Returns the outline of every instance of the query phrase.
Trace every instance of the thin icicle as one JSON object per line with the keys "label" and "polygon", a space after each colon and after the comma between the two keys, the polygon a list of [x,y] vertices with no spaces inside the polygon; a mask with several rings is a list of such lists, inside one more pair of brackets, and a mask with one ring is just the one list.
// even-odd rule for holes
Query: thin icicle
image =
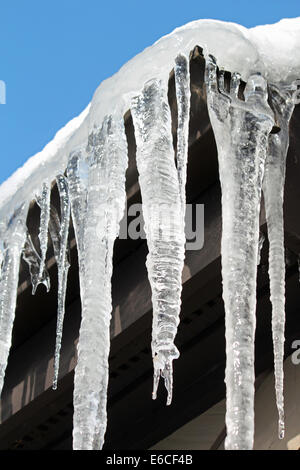
{"label": "thin icicle", "polygon": [[277,85],[270,85],[270,91],[272,104],[278,120],[280,132],[269,136],[269,147],[263,183],[263,187],[269,243],[269,261],[270,295],[272,306],[272,327],[274,360],[276,400],[279,418],[278,425],[278,433],[281,440],[284,436],[284,398],[283,394],[284,382],[283,362],[284,356],[285,303],[285,263],[284,240],[283,207],[286,159],[289,143],[289,122],[295,106],[295,94],[297,87],[296,81],[291,86]]}
{"label": "thin icicle", "polygon": [[3,235],[4,255],[2,270],[2,275],[0,283],[0,395],[2,391],[4,378],[9,352],[11,345],[11,339],[16,306],[20,258],[27,232],[26,225],[26,221],[28,206],[25,202],[14,214],[9,221]]}
{"label": "thin icicle", "polygon": [[48,293],[50,289],[50,278],[47,270],[45,264],[41,274],[41,266],[42,262],[41,258],[37,252],[35,248],[29,232],[27,232],[26,240],[23,247],[22,256],[28,265],[31,278],[32,288],[32,294],[34,295],[36,291],[37,287],[40,283],[44,284]]}
{"label": "thin icicle", "polygon": [[183,162],[186,158],[186,135],[182,135],[186,126],[182,115],[179,122],[183,124],[179,135],[180,145],[179,159],[182,171],[180,187],[176,168],[172,143],[171,120],[167,97],[167,87],[159,80],[152,80],[146,83],[141,94],[132,101],[131,109],[135,130],[135,135],[137,147],[137,164],[143,203],[143,212],[149,252],[147,259],[147,268],[152,291],[153,318],[152,333],[152,351],[154,370],[153,397],[155,400],[160,376],[164,378],[166,388],[168,393],[167,404],[172,402],[173,360],[179,358],[179,352],[174,343],[178,325],[181,301],[181,279],[183,266],[185,238],[182,210],[181,189],[184,189],[185,179]]}
{"label": "thin icicle", "polygon": [[219,168],[222,193],[222,261],[223,295],[225,305],[226,347],[227,360],[225,377],[227,393],[227,407],[226,414],[227,436],[225,443],[226,449],[249,449],[253,448],[254,426],[254,352],[257,262],[259,235],[259,216],[262,181],[267,149],[268,136],[274,123],[273,114],[267,103],[267,83],[261,75],[250,75],[244,93],[245,101],[238,99],[239,83],[239,74],[232,74],[229,94],[224,89],[224,72],[217,80],[217,67],[214,57],[207,57],[206,78],[208,110],[218,149]]}
{"label": "thin icicle", "polygon": [[74,412],[73,449],[101,449],[103,445],[107,418],[106,412],[108,377],[108,359],[110,347],[111,291],[112,260],[114,243],[119,231],[119,223],[123,216],[126,195],[125,190],[125,174],[127,166],[127,146],[123,118],[114,118],[110,116],[105,118],[101,129],[93,132],[89,137],[88,151],[89,159],[87,209],[85,218],[80,216],[75,207],[77,203],[85,205],[85,198],[75,160],[71,162],[69,172],[74,170],[71,189],[74,219],[80,224],[77,230],[77,246],[82,268],[80,273],[81,283],[82,318],[78,346],[78,362],[75,370],[74,389]]}
{"label": "thin icicle", "polygon": [[48,245],[48,229],[50,214],[50,207],[51,185],[48,183],[44,183],[42,186],[41,194],[35,198],[39,206],[41,211],[40,216],[40,223],[39,236],[41,256],[40,269],[38,281],[36,287],[41,283],[43,283],[46,258],[47,251]]}
{"label": "thin icicle", "polygon": [[178,114],[177,141],[177,149],[176,156],[179,185],[182,207],[183,222],[185,215],[185,208],[186,200],[185,191],[187,171],[188,149],[189,128],[190,106],[190,85],[189,62],[187,58],[184,55],[180,54],[175,58],[175,65],[174,69]]}
{"label": "thin icicle", "polygon": [[68,240],[70,217],[70,201],[68,183],[67,179],[62,173],[56,177],[57,185],[60,197],[60,204],[61,214],[59,238],[60,244],[57,262],[58,272],[58,306],[57,317],[56,340],[54,364],[53,390],[57,389],[61,345],[63,328],[63,324],[65,312],[65,303],[67,284],[68,271],[70,266],[67,255],[68,245]]}
{"label": "thin icicle", "polygon": [[83,149],[74,151],[70,156],[68,164],[67,173],[69,183],[72,217],[76,240],[79,260],[79,269],[81,269],[81,264],[84,258],[83,253],[83,242],[85,223],[87,208],[87,189],[88,167],[85,158],[85,153]]}

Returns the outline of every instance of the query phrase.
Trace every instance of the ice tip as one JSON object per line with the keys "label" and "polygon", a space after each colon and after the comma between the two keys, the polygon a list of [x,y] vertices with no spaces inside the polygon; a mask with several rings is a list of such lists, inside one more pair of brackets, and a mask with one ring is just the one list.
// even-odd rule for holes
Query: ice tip
{"label": "ice tip", "polygon": [[167,399],[166,406],[170,406],[172,402],[172,393],[169,392],[168,395]]}

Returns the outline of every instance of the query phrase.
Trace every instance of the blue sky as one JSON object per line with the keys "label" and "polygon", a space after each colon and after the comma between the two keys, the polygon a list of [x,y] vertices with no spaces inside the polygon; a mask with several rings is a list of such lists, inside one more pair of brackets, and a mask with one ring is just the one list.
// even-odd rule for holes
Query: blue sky
{"label": "blue sky", "polygon": [[195,19],[210,18],[237,22],[247,27],[275,22],[284,17],[300,16],[300,0],[254,0],[250,2],[209,0],[114,0],[107,1],[97,0],[7,0],[0,5],[0,79],[6,83],[6,105],[0,104],[0,183],[31,156],[43,148],[56,132],[87,105],[100,82],[113,74],[128,60],[161,37],[175,28]]}

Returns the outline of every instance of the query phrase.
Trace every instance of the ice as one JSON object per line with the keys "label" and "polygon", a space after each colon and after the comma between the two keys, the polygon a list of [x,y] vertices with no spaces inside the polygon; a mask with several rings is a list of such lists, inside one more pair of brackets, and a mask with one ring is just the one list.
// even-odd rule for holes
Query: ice
{"label": "ice", "polygon": [[218,77],[215,59],[209,55],[207,59],[206,79],[208,108],[210,119],[214,132],[218,150],[219,169],[222,192],[222,241],[221,245],[222,259],[223,296],[225,306],[226,350],[227,359],[225,376],[226,388],[226,417],[227,435],[225,443],[226,449],[252,449],[254,432],[254,351],[256,295],[256,281],[259,235],[259,215],[263,174],[267,150],[268,136],[273,126],[274,120],[273,113],[268,104],[267,83],[263,77],[256,74],[249,77],[244,93],[245,102],[238,97],[240,78],[237,73],[232,73],[229,94],[224,88],[224,72],[220,72]]}
{"label": "ice", "polygon": [[[74,393],[74,449],[102,449],[106,427],[106,409],[110,337],[112,254],[125,202],[125,173],[127,165],[127,147],[122,116],[131,108],[137,146],[137,161],[148,247],[147,267],[152,291],[153,315],[152,346],[154,369],[153,399],[156,397],[160,376],[164,378],[168,394],[167,405],[172,401],[173,360],[180,355],[174,343],[179,321],[182,271],[184,258],[185,193],[190,101],[188,53],[197,45],[216,57],[219,66],[232,73],[230,93],[224,88],[224,71],[217,72],[216,59],[208,57],[206,80],[209,112],[217,144],[222,192],[222,262],[223,292],[226,314],[226,344],[227,430],[226,449],[251,449],[253,444],[254,350],[256,289],[256,271],[263,239],[259,237],[259,213],[262,188],[264,193],[270,250],[269,264],[275,368],[276,396],[279,415],[279,436],[284,437],[283,389],[284,299],[284,257],[282,205],[286,155],[288,144],[288,124],[299,88],[300,55],[296,53],[300,40],[300,17],[265,26],[248,29],[236,24],[210,20],[195,21],[175,30],[125,64],[116,75],[101,83],[90,104],[79,116],[66,125],[44,149],[33,157],[0,187],[0,377],[1,388],[8,355],[16,301],[20,253],[28,264],[34,292],[39,283],[44,283],[49,290],[49,278],[45,265],[48,241],[48,225],[58,269],[58,315],[53,388],[57,385],[68,270],[68,230],[71,209],[78,254],[82,313]],[[174,152],[167,92],[169,73],[174,67],[178,114],[177,144]],[[39,238],[40,254],[36,249],[26,227],[27,206],[36,197],[41,209]],[[60,193],[61,216],[50,203],[50,188],[55,179]],[[280,129],[278,134],[269,135],[274,122],[274,110]],[[243,100],[239,88],[240,77],[247,83]],[[267,101],[267,80],[269,89],[272,111]]]}
{"label": "ice", "polygon": [[260,265],[261,259],[261,253],[265,240],[265,236],[263,232],[260,232],[259,238],[258,253],[257,261],[257,265]]}
{"label": "ice", "polygon": [[[44,263],[42,264],[41,258],[37,252],[34,245],[29,232],[27,232],[26,240],[24,244],[22,255],[23,258],[28,265],[31,278],[32,290],[32,294],[35,294],[37,287],[41,283],[45,285],[48,293],[50,289],[50,278],[48,272]],[[41,270],[41,266],[43,266],[43,270]]]}
{"label": "ice", "polygon": [[59,174],[56,178],[57,185],[60,197],[60,210],[61,212],[59,238],[59,251],[57,255],[58,279],[58,306],[57,317],[56,340],[55,353],[54,368],[53,389],[57,389],[61,345],[63,328],[63,324],[65,313],[65,299],[66,295],[68,271],[70,266],[67,255],[68,247],[68,240],[70,216],[70,201],[68,183],[67,179],[63,174]]}
{"label": "ice", "polygon": [[280,131],[269,136],[269,147],[263,183],[263,190],[268,231],[269,247],[269,266],[270,288],[270,297],[272,304],[272,329],[274,352],[274,360],[275,380],[276,398],[279,417],[278,432],[280,438],[284,438],[284,406],[283,387],[284,375],[283,370],[284,348],[285,308],[285,264],[284,241],[283,206],[286,159],[289,143],[289,122],[295,106],[297,91],[297,81],[289,84],[270,85],[270,94],[272,105],[276,115]]}
{"label": "ice", "polygon": [[1,280],[2,272],[2,268],[4,256],[4,248],[3,243],[4,242],[0,241],[0,282]]}
{"label": "ice", "polygon": [[2,391],[3,384],[11,342],[12,331],[15,314],[16,303],[17,297],[18,279],[21,253],[25,242],[27,233],[26,222],[28,207],[25,202],[14,214],[10,219],[6,225],[2,222],[0,229],[1,235],[3,242],[4,250],[2,270],[2,274],[0,282],[0,395]]}
{"label": "ice", "polygon": [[[168,393],[167,404],[172,402],[173,360],[179,357],[179,352],[174,343],[178,325],[181,301],[181,279],[183,266],[185,237],[182,213],[181,189],[176,168],[172,140],[170,111],[167,98],[167,85],[159,80],[153,80],[146,83],[141,94],[133,99],[131,106],[137,149],[137,165],[143,205],[143,213],[149,253],[147,257],[147,269],[152,292],[153,317],[152,334],[152,351],[154,371],[153,396],[155,400],[160,376],[164,378],[165,385]],[[180,115],[179,124],[181,128],[180,139],[181,177],[181,185],[185,185],[185,169],[182,164],[186,159],[186,137],[183,133],[186,125],[181,105],[179,111]]]}
{"label": "ice", "polygon": [[[101,128],[92,132],[89,137],[88,150],[89,163],[87,208],[84,222],[85,226],[83,240],[78,242],[79,249],[83,247],[83,252],[79,255],[80,259],[84,258],[82,265],[84,280],[81,284],[82,316],[78,347],[78,362],[75,370],[74,389],[74,412],[73,449],[100,449],[103,445],[106,428],[106,411],[108,376],[108,359],[110,347],[111,291],[112,259],[114,242],[118,234],[120,221],[123,216],[126,195],[125,190],[125,174],[127,166],[127,144],[124,127],[123,118],[116,115],[106,117]],[[77,201],[82,201],[81,186],[79,180],[76,190],[76,175],[75,184],[71,185],[73,210]],[[78,232],[77,236],[81,237],[82,232]]]}
{"label": "ice", "polygon": [[79,149],[70,154],[67,173],[68,177],[71,204],[72,216],[76,240],[79,259],[79,266],[83,262],[84,256],[83,238],[84,234],[85,221],[87,206],[87,200],[88,168],[84,149]]}
{"label": "ice", "polygon": [[41,211],[40,218],[40,226],[39,235],[41,256],[40,269],[39,276],[37,281],[37,285],[43,282],[43,277],[45,266],[46,257],[48,245],[48,228],[50,216],[50,205],[51,185],[45,182],[42,186],[42,190],[40,195],[36,197],[37,202],[40,207]]}

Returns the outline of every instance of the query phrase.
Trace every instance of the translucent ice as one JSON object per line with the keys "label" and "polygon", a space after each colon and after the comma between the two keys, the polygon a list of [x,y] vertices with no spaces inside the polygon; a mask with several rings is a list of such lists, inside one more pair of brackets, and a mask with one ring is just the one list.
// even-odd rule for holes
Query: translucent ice
{"label": "translucent ice", "polygon": [[37,285],[42,282],[45,266],[46,257],[48,245],[48,229],[50,214],[50,205],[51,185],[45,182],[42,186],[42,190],[40,195],[36,197],[37,202],[40,207],[41,212],[40,217],[40,225],[39,234],[41,257],[39,277]]}
{"label": "translucent ice", "polygon": [[[29,270],[31,278],[32,288],[32,294],[35,294],[38,285],[43,283],[46,287],[48,293],[50,289],[50,278],[48,272],[44,263],[42,263],[41,257],[40,257],[35,248],[30,235],[28,231],[27,233],[26,240],[24,244],[22,255],[23,258],[29,266]],[[43,271],[41,268],[43,264]]]}
{"label": "translucent ice", "polygon": [[26,225],[26,220],[28,207],[25,202],[14,214],[10,219],[6,225],[1,231],[1,237],[3,241],[4,249],[4,256],[2,268],[2,274],[0,282],[0,395],[2,390],[7,361],[11,344],[11,338],[16,306],[20,258],[24,243],[25,243],[27,230]]}
{"label": "translucent ice", "polygon": [[259,237],[259,215],[263,174],[267,150],[268,137],[274,122],[274,117],[267,101],[267,83],[261,75],[250,76],[244,92],[245,102],[238,97],[240,79],[237,73],[232,74],[229,94],[224,87],[224,72],[220,72],[218,77],[215,59],[209,55],[207,59],[206,79],[208,108],[218,150],[219,169],[222,192],[222,263],[223,295],[225,307],[226,351],[227,359],[225,376],[227,396],[226,422],[227,428],[226,449],[252,449],[254,432],[254,350],[257,264]]}
{"label": "translucent ice", "polygon": [[274,351],[274,362],[276,397],[279,418],[278,431],[280,439],[284,437],[284,418],[283,375],[284,343],[285,313],[285,264],[284,241],[283,205],[286,159],[289,143],[289,122],[294,109],[297,91],[297,81],[289,85],[270,85],[270,94],[273,108],[275,112],[280,129],[278,133],[269,135],[269,147],[263,183],[263,187],[269,244],[269,261],[270,295],[272,306],[272,328]]}
{"label": "translucent ice", "polygon": [[[167,405],[172,402],[173,360],[179,357],[179,353],[174,343],[178,325],[181,301],[181,279],[183,266],[185,237],[182,213],[182,193],[185,183],[185,170],[187,146],[185,130],[187,125],[183,112],[187,112],[186,97],[181,98],[186,101],[180,103],[179,110],[180,139],[179,144],[180,170],[181,188],[176,168],[172,140],[170,111],[167,98],[167,87],[159,80],[153,80],[146,83],[141,94],[132,101],[131,109],[135,130],[135,135],[137,147],[137,165],[141,190],[146,233],[149,252],[147,259],[148,274],[152,291],[153,318],[152,335],[152,351],[154,370],[153,396],[155,400],[160,376],[164,378],[166,388],[168,392]],[[184,94],[185,83],[179,84],[177,77],[178,92]],[[181,76],[181,80],[186,81],[186,77]]]}
{"label": "translucent ice", "polygon": [[[106,410],[108,375],[108,358],[110,346],[111,292],[112,259],[114,242],[119,232],[119,223],[123,216],[125,204],[125,174],[127,166],[127,144],[122,117],[110,117],[105,118],[101,128],[92,132],[89,137],[88,152],[89,161],[87,206],[83,241],[79,241],[79,249],[83,246],[83,251],[79,256],[80,260],[84,259],[82,265],[84,280],[81,285],[82,317],[78,348],[78,362],[75,370],[74,389],[74,414],[73,449],[102,449],[106,427]],[[75,215],[76,197],[80,204],[84,199],[81,192],[82,186],[77,178],[79,175],[75,173],[71,189],[73,209]],[[70,174],[71,168],[75,166],[71,163]]]}
{"label": "translucent ice", "polygon": [[58,280],[58,306],[57,317],[56,340],[55,352],[54,369],[53,389],[57,389],[61,345],[63,328],[63,324],[65,312],[65,302],[69,265],[67,253],[68,247],[68,240],[70,216],[70,201],[68,183],[67,179],[63,174],[59,174],[56,179],[60,198],[60,210],[61,212],[59,238],[59,251],[57,254]]}

